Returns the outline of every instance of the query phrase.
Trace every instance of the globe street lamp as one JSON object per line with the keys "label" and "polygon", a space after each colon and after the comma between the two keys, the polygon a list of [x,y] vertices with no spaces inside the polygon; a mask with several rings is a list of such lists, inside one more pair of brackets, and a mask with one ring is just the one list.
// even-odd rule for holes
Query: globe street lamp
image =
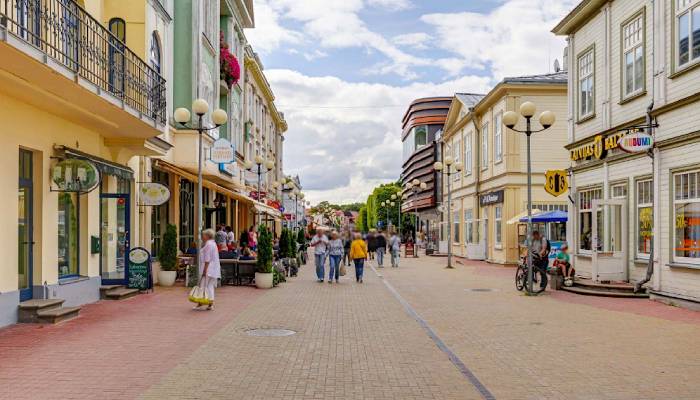
{"label": "globe street lamp", "polygon": [[400,239],[401,235],[401,202],[396,202],[399,197],[400,196],[396,193],[395,193],[391,195],[392,204],[392,208],[395,204],[395,201],[398,205],[398,225],[397,223],[398,229],[398,234]]}
{"label": "globe street lamp", "polygon": [[[212,112],[211,117],[214,127],[209,127],[204,125],[204,116],[209,110],[209,106],[205,99],[195,99],[192,104],[192,110],[197,117],[196,125],[191,123],[191,112],[186,108],[177,108],[174,112],[174,119],[178,126],[182,128],[194,130],[198,131],[198,182],[197,186],[198,194],[196,205],[197,209],[197,216],[195,228],[196,243],[199,249],[201,246],[201,238],[200,234],[202,230],[203,220],[203,179],[202,175],[203,161],[203,136],[204,132],[214,130],[227,122],[228,118],[227,113],[221,109],[217,109]],[[197,256],[197,265],[199,265],[199,259]]]}
{"label": "globe street lamp", "polygon": [[[262,202],[261,185],[261,181],[263,173],[269,172],[275,168],[275,164],[274,161],[270,160],[265,161],[262,156],[256,155],[253,162],[246,160],[244,164],[245,169],[249,171],[257,173],[257,193],[256,197],[259,202]],[[258,226],[262,221],[260,208],[258,208],[257,213],[257,220]]]}
{"label": "globe street lamp", "polygon": [[[531,134],[541,132],[550,128],[554,123],[556,118],[554,113],[550,111],[545,111],[540,114],[539,119],[542,129],[533,131],[531,125],[531,120],[536,112],[536,105],[528,101],[520,105],[520,114],[513,111],[509,111],[504,114],[502,118],[503,123],[507,128],[520,133],[525,133],[527,138],[527,166],[528,200],[528,212],[527,235],[526,246],[527,244],[528,284],[528,293],[533,295],[533,280],[534,276],[533,267],[533,262],[531,250],[532,238],[532,193],[531,160]],[[518,121],[521,114],[526,120],[526,130],[520,130],[514,128]]]}
{"label": "globe street lamp", "polygon": [[433,167],[435,171],[447,176],[447,197],[448,201],[447,208],[447,219],[448,227],[447,232],[448,260],[446,268],[450,269],[454,268],[452,264],[452,228],[451,224],[452,220],[451,193],[451,175],[462,171],[464,165],[460,162],[454,162],[453,158],[449,156],[445,156],[442,162],[438,161],[434,163]]}

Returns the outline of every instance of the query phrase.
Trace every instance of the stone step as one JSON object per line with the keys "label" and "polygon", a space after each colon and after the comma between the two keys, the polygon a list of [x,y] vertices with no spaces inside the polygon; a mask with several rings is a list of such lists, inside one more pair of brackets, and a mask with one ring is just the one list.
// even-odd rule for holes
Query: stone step
{"label": "stone step", "polygon": [[135,296],[139,294],[139,289],[125,288],[127,287],[121,287],[110,290],[105,293],[105,299],[110,300],[121,300]]}
{"label": "stone step", "polygon": [[39,322],[46,323],[50,323],[54,324],[68,320],[78,317],[81,307],[62,307],[54,309],[38,311],[37,315]]}
{"label": "stone step", "polygon": [[649,293],[634,293],[630,291],[615,291],[608,289],[598,289],[587,287],[578,286],[574,286],[570,287],[562,286],[561,290],[583,295],[606,297],[625,298],[649,298]]}
{"label": "stone step", "polygon": [[629,283],[598,283],[591,280],[585,279],[576,279],[574,282],[574,286],[580,287],[593,290],[604,290],[618,292],[627,292],[634,293],[634,285]]}
{"label": "stone step", "polygon": [[23,323],[35,323],[40,322],[37,313],[41,311],[46,311],[60,309],[65,301],[62,299],[32,299],[20,303],[18,307],[18,322]]}
{"label": "stone step", "polygon": [[107,292],[126,287],[123,285],[103,285],[101,286],[100,287],[100,299],[105,300],[103,299],[107,299],[107,295],[106,297]]}

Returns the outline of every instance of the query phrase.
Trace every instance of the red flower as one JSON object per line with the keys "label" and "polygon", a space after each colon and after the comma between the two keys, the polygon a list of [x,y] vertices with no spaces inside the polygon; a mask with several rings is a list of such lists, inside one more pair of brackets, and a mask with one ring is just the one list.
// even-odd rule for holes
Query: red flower
{"label": "red flower", "polygon": [[223,32],[220,32],[220,79],[226,82],[227,86],[230,88],[240,80],[240,66],[237,59],[230,51],[228,45],[225,41]]}

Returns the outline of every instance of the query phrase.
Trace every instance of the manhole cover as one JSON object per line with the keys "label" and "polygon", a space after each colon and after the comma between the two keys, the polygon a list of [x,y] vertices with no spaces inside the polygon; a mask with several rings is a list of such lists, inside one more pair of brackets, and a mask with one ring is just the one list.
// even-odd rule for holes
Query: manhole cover
{"label": "manhole cover", "polygon": [[466,291],[477,292],[491,292],[496,290],[489,288],[472,288],[470,289],[465,289]]}
{"label": "manhole cover", "polygon": [[251,329],[246,331],[246,334],[250,336],[261,337],[279,337],[290,336],[296,334],[296,331],[285,329]]}

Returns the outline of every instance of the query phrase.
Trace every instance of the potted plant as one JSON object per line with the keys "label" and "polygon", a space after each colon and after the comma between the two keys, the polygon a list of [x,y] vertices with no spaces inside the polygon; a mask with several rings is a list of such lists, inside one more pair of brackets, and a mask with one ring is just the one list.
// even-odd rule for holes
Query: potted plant
{"label": "potted plant", "polygon": [[268,289],[273,287],[273,247],[271,233],[265,226],[260,226],[258,230],[257,257],[255,279],[256,287],[263,289]]}
{"label": "potted plant", "polygon": [[158,281],[161,286],[172,286],[176,280],[177,272],[176,273],[177,265],[177,230],[176,225],[168,224],[162,239],[159,251],[158,258],[160,265],[160,269],[158,273]]}
{"label": "potted plant", "polygon": [[297,235],[297,240],[299,252],[298,253],[298,260],[299,264],[306,265],[307,245],[305,233],[303,229],[299,229]]}

